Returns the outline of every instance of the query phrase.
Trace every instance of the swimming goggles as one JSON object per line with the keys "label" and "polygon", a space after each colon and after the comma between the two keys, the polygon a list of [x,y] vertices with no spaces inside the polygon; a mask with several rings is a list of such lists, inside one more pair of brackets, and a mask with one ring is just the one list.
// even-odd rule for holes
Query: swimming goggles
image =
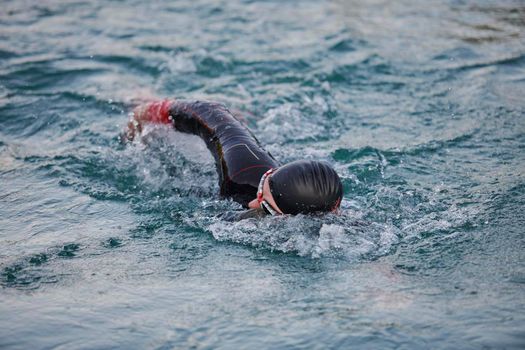
{"label": "swimming goggles", "polygon": [[275,169],[271,169],[267,171],[266,171],[261,178],[261,179],[258,186],[257,196],[257,200],[263,210],[268,214],[273,216],[277,215],[281,214],[275,210],[263,197],[263,191],[264,183],[267,177],[268,177],[273,173]]}

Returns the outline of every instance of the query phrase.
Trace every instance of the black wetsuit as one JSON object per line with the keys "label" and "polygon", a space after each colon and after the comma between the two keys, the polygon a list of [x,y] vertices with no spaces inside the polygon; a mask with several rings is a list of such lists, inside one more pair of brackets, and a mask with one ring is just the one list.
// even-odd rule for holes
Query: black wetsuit
{"label": "black wetsuit", "polygon": [[205,142],[208,148],[214,156],[219,177],[220,194],[225,197],[229,197],[247,207],[249,202],[256,198],[258,184],[263,174],[268,170],[279,165],[270,153],[263,149],[253,134],[235,118],[229,110],[222,104],[202,101],[190,102],[172,101],[169,107],[169,119],[173,124],[176,130],[200,136]]}

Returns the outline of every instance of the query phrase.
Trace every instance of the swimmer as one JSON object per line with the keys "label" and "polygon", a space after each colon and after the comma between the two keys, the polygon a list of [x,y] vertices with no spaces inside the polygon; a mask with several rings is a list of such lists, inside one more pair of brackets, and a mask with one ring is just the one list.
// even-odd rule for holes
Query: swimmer
{"label": "swimmer", "polygon": [[343,193],[341,181],[334,169],[325,162],[306,160],[295,161],[281,166],[268,151],[263,149],[254,135],[222,104],[203,101],[187,102],[175,100],[164,100],[147,103],[134,109],[123,139],[131,142],[141,132],[147,123],[172,125],[175,130],[196,135],[202,138],[213,155],[219,177],[220,196],[230,198],[251,210],[235,217],[236,220],[267,215],[299,214],[336,212],[340,205]]}

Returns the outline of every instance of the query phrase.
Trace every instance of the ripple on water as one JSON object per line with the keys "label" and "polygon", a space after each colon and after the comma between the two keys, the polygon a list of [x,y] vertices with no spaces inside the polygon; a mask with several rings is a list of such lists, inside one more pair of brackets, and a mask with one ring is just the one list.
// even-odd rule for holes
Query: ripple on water
{"label": "ripple on water", "polygon": [[40,288],[44,284],[51,284],[56,283],[60,280],[60,276],[53,269],[47,265],[57,259],[74,258],[77,252],[80,248],[79,244],[75,243],[70,243],[63,246],[49,248],[44,252],[24,257],[15,262],[2,267],[2,271],[0,279],[0,284],[4,287],[13,287],[19,289],[23,289],[27,290]]}

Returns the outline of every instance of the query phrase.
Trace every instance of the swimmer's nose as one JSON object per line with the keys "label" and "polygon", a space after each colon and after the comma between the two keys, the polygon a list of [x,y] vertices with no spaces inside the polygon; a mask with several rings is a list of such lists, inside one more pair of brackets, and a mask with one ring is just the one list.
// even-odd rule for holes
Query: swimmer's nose
{"label": "swimmer's nose", "polygon": [[248,206],[251,210],[252,209],[260,208],[260,204],[257,199],[257,198],[255,199],[250,202],[249,202]]}

